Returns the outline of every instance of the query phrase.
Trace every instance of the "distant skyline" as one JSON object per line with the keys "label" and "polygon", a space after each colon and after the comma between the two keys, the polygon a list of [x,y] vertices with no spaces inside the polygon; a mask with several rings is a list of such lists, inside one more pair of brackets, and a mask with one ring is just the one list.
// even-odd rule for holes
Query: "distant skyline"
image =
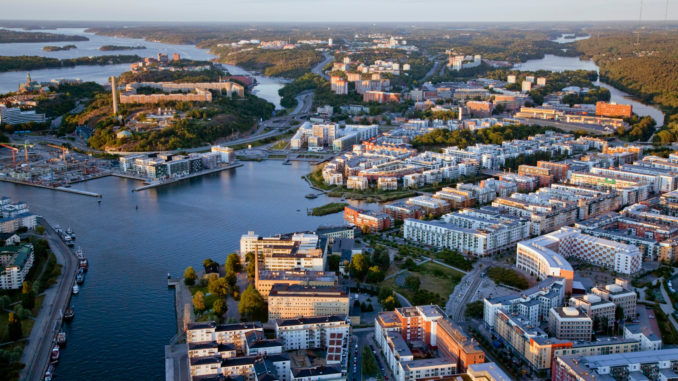
{"label": "distant skyline", "polygon": [[[3,0],[0,19],[9,20],[119,21],[247,22],[474,22],[570,21],[597,21],[638,20],[641,0],[389,0],[346,0],[342,1],[310,0],[114,0],[110,2],[99,0]],[[665,20],[666,0],[644,0],[642,20]],[[669,0],[668,20],[674,20],[678,15],[678,0]]]}

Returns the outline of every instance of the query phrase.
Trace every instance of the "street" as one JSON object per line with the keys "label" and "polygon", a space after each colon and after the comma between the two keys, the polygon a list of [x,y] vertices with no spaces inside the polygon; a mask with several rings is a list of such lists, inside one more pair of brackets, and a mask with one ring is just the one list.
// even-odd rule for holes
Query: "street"
{"label": "street", "polygon": [[52,251],[55,255],[58,263],[63,266],[61,275],[57,279],[57,283],[45,291],[45,300],[28,339],[28,343],[24,350],[20,361],[26,365],[20,375],[20,379],[29,381],[42,379],[48,363],[53,341],[60,326],[62,309],[66,307],[69,301],[77,267],[77,262],[75,257],[53,229],[46,222],[43,218],[38,218],[39,223],[45,226],[45,236]]}

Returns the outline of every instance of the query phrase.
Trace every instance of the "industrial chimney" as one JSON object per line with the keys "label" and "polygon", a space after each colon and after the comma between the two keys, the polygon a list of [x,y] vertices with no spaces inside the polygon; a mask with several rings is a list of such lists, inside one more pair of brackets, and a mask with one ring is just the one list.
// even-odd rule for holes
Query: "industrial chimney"
{"label": "industrial chimney", "polygon": [[111,76],[112,95],[113,113],[116,117],[118,114],[118,93],[116,77],[115,76]]}

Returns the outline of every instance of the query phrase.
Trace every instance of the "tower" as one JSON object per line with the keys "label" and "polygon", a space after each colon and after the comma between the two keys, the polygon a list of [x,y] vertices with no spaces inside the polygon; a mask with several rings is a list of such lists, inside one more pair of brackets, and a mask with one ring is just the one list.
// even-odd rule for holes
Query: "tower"
{"label": "tower", "polygon": [[116,116],[118,115],[118,104],[117,83],[116,78],[115,76],[111,76],[112,97],[113,110],[113,114]]}
{"label": "tower", "polygon": [[31,77],[29,72],[28,71],[26,78],[26,85],[29,85],[31,82]]}

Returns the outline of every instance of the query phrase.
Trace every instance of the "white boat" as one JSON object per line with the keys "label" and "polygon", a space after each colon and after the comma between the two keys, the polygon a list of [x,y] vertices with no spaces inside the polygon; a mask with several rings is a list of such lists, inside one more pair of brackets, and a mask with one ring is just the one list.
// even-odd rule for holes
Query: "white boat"
{"label": "white boat", "polygon": [[77,295],[79,292],[79,287],[76,283],[73,287],[72,291],[74,295]]}
{"label": "white boat", "polygon": [[76,238],[74,233],[70,226],[66,229],[65,233],[70,236],[71,236],[71,237],[74,241],[75,239]]}
{"label": "white boat", "polygon": [[82,259],[84,258],[84,253],[80,246],[75,251],[75,256],[76,254],[77,258]]}

